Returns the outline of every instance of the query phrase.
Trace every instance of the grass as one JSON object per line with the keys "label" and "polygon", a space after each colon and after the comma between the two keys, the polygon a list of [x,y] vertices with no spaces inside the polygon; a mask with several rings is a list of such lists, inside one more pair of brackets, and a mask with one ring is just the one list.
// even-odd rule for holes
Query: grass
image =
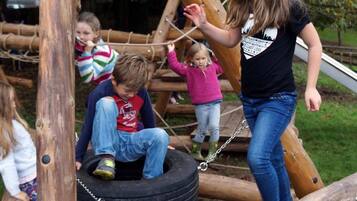
{"label": "grass", "polygon": [[[347,30],[346,32],[342,32],[341,34],[342,40],[342,45],[351,46],[357,46],[357,31],[355,30]],[[318,30],[319,35],[322,41],[326,41],[333,42],[337,44],[338,41],[337,36],[337,31],[331,28],[327,28],[323,30]]]}

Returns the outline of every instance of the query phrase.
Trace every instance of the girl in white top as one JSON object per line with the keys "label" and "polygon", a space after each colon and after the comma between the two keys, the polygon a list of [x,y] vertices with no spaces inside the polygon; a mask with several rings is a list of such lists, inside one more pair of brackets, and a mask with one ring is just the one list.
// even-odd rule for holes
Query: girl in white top
{"label": "girl in white top", "polygon": [[0,107],[0,172],[6,189],[12,197],[22,201],[37,201],[37,194],[36,190],[37,186],[36,176],[36,149],[28,131],[26,130],[27,126],[26,122],[20,117],[16,110],[15,96],[15,92],[13,87],[7,83],[0,81],[0,105],[3,107]]}

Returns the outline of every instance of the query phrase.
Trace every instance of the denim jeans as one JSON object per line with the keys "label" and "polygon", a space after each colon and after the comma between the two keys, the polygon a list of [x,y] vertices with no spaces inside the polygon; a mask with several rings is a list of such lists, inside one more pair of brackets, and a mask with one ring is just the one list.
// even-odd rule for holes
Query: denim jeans
{"label": "denim jeans", "polygon": [[261,194],[264,201],[290,201],[292,200],[290,192],[290,181],[285,167],[283,149],[280,138],[290,121],[296,106],[296,92],[280,92],[282,93],[277,93],[268,98],[249,98],[241,95],[241,99],[243,104],[243,109],[245,117],[252,133],[252,137],[250,143],[247,156],[249,166],[254,176]]}
{"label": "denim jeans", "polygon": [[130,133],[123,131],[117,130],[117,123],[118,109],[114,100],[110,97],[105,97],[96,102],[96,111],[93,124],[92,144],[95,155],[109,154],[115,157],[116,160],[123,162],[127,162],[134,161],[145,155],[146,157],[143,172],[143,177],[146,179],[154,178],[163,174],[163,165],[166,154],[169,141],[168,135],[163,129],[155,128],[144,129],[134,133]]}
{"label": "denim jeans", "polygon": [[200,143],[203,143],[205,136],[208,130],[210,133],[210,137],[209,141],[214,142],[219,140],[219,134],[220,112],[220,103],[222,102],[218,101],[220,102],[215,102],[204,104],[199,105],[195,105],[195,112],[198,123],[197,133],[193,139],[193,141]]}

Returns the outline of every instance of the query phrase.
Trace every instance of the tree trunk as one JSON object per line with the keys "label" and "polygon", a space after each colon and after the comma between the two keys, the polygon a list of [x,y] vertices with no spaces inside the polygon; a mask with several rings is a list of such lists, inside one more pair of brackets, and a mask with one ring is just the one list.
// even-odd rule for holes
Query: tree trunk
{"label": "tree trunk", "polygon": [[74,56],[73,52],[74,42],[74,31],[76,8],[78,2],[69,0],[46,0],[40,2],[40,60],[38,82],[36,130],[39,136],[39,140],[37,148],[38,190],[38,200],[43,201],[53,201],[76,200],[76,190],[74,148],[75,144],[74,133],[74,125],[75,121],[74,112],[75,103],[74,96]]}

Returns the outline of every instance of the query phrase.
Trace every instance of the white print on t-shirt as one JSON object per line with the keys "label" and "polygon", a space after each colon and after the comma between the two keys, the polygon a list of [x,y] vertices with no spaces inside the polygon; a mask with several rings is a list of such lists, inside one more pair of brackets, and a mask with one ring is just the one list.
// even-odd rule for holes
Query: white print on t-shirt
{"label": "white print on t-shirt", "polygon": [[246,59],[249,59],[256,56],[261,53],[265,50],[273,43],[277,36],[278,31],[277,28],[266,28],[263,32],[263,38],[259,38],[251,36],[247,36],[248,32],[250,31],[254,24],[253,14],[250,14],[249,18],[242,29],[242,37],[243,35],[242,42],[242,47],[244,55]]}
{"label": "white print on t-shirt", "polygon": [[129,102],[127,103],[126,103],[121,107],[120,107],[119,111],[119,115],[122,115],[122,124],[129,127],[133,127],[134,126],[136,122],[134,121],[136,116],[136,112],[133,108],[133,105]]}

